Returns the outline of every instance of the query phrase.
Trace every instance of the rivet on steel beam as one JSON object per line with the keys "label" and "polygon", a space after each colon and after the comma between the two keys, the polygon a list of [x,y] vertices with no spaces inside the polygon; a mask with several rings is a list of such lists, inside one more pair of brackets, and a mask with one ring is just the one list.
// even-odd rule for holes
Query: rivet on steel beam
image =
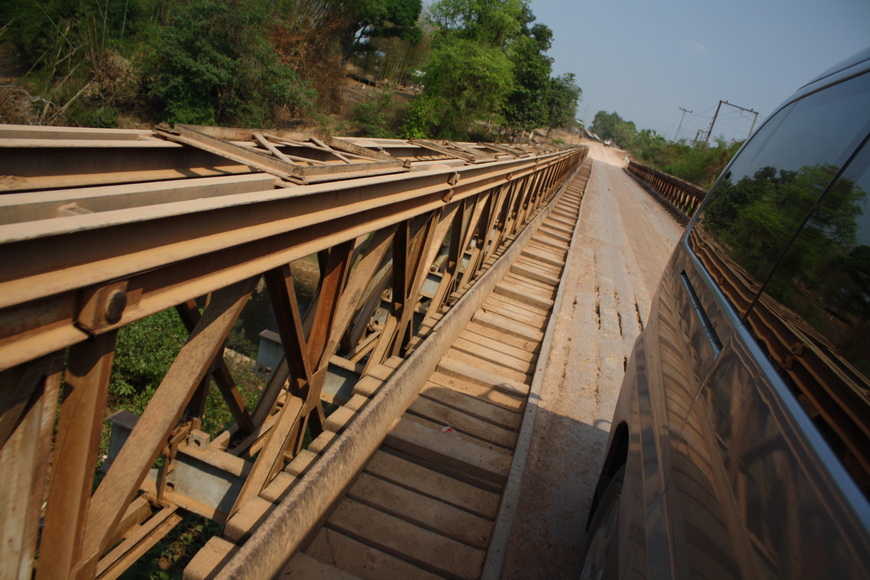
{"label": "rivet on steel beam", "polygon": [[93,334],[119,323],[128,304],[127,289],[127,282],[123,281],[83,290],[80,303],[80,308],[76,320],[76,325],[86,332]]}
{"label": "rivet on steel beam", "polygon": [[126,292],[117,288],[110,295],[106,304],[104,316],[106,320],[109,324],[114,324],[120,321],[127,304],[127,299]]}

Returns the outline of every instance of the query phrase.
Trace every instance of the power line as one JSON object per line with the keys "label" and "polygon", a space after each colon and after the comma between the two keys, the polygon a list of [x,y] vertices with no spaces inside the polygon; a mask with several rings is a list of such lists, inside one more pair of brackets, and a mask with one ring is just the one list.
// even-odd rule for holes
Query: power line
{"label": "power line", "polygon": [[681,126],[686,113],[688,113],[692,114],[693,112],[682,107],[678,107],[682,112],[681,118],[675,135],[674,141],[677,141]]}
{"label": "power line", "polygon": [[727,101],[720,100],[716,108],[716,112],[711,123],[705,139],[705,144],[709,145],[709,140],[714,126],[720,111],[722,104],[727,105],[731,107],[754,114],[755,116],[747,138],[753,131],[758,118],[758,113],[751,109],[732,104]]}

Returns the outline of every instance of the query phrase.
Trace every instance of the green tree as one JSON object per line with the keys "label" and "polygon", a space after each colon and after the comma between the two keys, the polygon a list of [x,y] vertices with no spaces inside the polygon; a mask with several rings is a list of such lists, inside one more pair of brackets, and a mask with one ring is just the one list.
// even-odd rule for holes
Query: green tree
{"label": "green tree", "polygon": [[432,5],[429,10],[429,19],[442,34],[446,32],[453,36],[477,42],[494,47],[505,47],[507,43],[521,32],[523,22],[526,17],[527,4],[526,0],[440,0]]}
{"label": "green tree", "polygon": [[300,112],[307,107],[313,96],[308,86],[300,81],[293,70],[280,63],[267,37],[269,16],[264,3],[253,0],[193,0],[188,4],[177,5],[172,13],[169,25],[163,28],[156,39],[149,92],[158,116],[168,122],[263,126],[279,108]]}
{"label": "green tree", "polygon": [[525,131],[531,131],[548,123],[548,94],[551,87],[551,75],[552,59],[544,54],[550,47],[553,32],[545,25],[537,24],[530,29],[523,27],[526,34],[517,37],[511,45],[510,56],[513,66],[514,86],[507,97],[504,109],[504,119],[509,126]]}
{"label": "green tree", "polygon": [[561,127],[567,127],[575,122],[576,110],[581,98],[582,91],[575,81],[575,74],[567,73],[560,76],[551,78],[549,84],[546,100],[547,114],[547,123],[548,128]]}
{"label": "green tree", "polygon": [[502,50],[462,38],[457,38],[449,43],[443,43],[433,51],[426,72],[425,81],[428,98],[442,106],[440,120],[433,129],[436,136],[454,139],[466,139],[475,121],[499,121],[498,115],[513,84],[512,65]]}

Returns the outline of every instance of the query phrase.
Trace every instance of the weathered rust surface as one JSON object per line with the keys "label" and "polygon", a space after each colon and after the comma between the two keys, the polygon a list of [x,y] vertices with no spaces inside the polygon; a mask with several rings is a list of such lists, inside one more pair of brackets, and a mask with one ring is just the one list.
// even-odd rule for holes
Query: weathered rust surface
{"label": "weathered rust surface", "polygon": [[[250,513],[256,505],[280,499],[318,468],[317,456],[331,446],[378,446],[376,433],[344,437],[367,411],[365,397],[347,397],[345,407],[327,417],[321,401],[325,386],[339,369],[350,388],[374,390],[422,345],[440,320],[549,201],[582,160],[586,150],[551,151],[467,143],[426,149],[404,141],[327,139],[294,134],[196,128],[150,131],[47,129],[0,126],[0,365],[0,458],[4,472],[17,474],[0,482],[0,498],[4,503],[2,569],[4,577],[81,578],[115,577],[174,526],[185,509],[221,522]],[[190,336],[140,416],[116,419],[118,435],[97,479],[97,457],[117,336],[126,325],[169,308],[176,308]],[[253,292],[267,292],[277,323],[283,355],[255,405],[246,408],[226,361],[226,338]],[[212,438],[199,430],[206,412],[205,395],[213,381],[236,425]],[[319,273],[311,303],[301,307],[292,262],[315,255]],[[229,562],[236,548],[224,550],[216,540],[207,552]],[[326,514],[329,492],[321,505],[311,505],[315,520]],[[337,488],[349,484],[351,475],[334,474]],[[315,439],[303,450],[306,431]]]}

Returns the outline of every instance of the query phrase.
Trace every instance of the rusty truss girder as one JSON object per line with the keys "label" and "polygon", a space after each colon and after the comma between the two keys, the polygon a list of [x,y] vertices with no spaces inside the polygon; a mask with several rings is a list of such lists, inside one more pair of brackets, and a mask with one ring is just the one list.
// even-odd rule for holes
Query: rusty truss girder
{"label": "rusty truss girder", "polygon": [[[116,577],[178,523],[184,510],[223,522],[261,492],[304,447],[304,434],[319,435],[326,420],[323,401],[341,405],[346,390],[386,358],[407,356],[576,169],[586,151],[485,144],[321,138],[289,133],[186,127],[123,131],[0,126],[0,464],[7,476],[0,483],[3,510],[0,578]],[[107,458],[97,470],[117,337],[127,325],[168,309],[175,309],[189,335],[141,414],[117,413]],[[254,294],[268,297],[282,355],[252,405],[247,406],[228,362],[227,338]],[[212,387],[235,424],[220,433],[205,433],[206,396]],[[294,265],[308,256],[316,273],[309,305],[301,304]],[[213,480],[210,494],[188,492],[190,474]]]}

